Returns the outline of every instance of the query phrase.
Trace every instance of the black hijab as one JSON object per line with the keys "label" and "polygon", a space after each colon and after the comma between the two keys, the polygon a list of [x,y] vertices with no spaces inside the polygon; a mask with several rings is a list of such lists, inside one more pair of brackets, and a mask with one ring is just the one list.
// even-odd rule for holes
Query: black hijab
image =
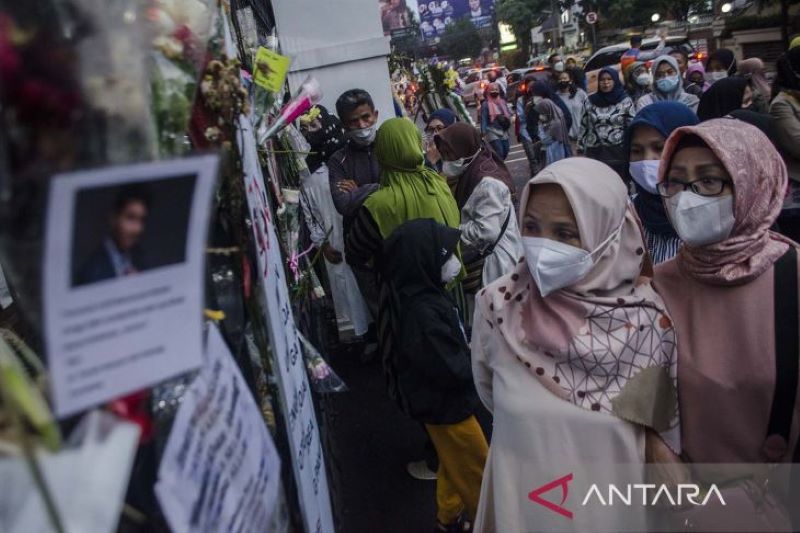
{"label": "black hijab", "polygon": [[604,74],[610,75],[614,83],[612,90],[606,93],[599,90],[589,97],[591,103],[597,107],[608,107],[616,105],[628,96],[623,84],[620,79],[619,74],[615,69],[608,67],[604,67],[598,75],[598,85],[601,76]]}
{"label": "black hijab", "polygon": [[318,105],[320,112],[321,129],[314,132],[307,132],[305,136],[311,147],[311,153],[305,159],[311,173],[314,173],[322,164],[327,162],[332,155],[346,144],[346,137],[341,123],[337,117],[330,114],[324,106]]}
{"label": "black hijab", "polygon": [[713,59],[716,60],[728,69],[727,70],[728,76],[733,76],[737,71],[737,64],[734,53],[730,49],[720,48],[715,51],[708,56],[708,60],[706,64],[706,70]]}
{"label": "black hijab", "polygon": [[736,76],[722,79],[714,83],[701,97],[698,108],[698,116],[701,121],[705,121],[717,118],[721,118],[738,109],[741,109],[743,96],[746,88],[749,82],[745,78]]}
{"label": "black hijab", "polygon": [[447,297],[448,293],[441,279],[441,269],[444,264],[455,251],[460,239],[460,231],[438,223],[432,219],[416,219],[405,222],[395,229],[385,241],[383,257],[387,258],[382,267],[382,275],[391,288],[394,304],[402,304],[423,293],[438,294]]}
{"label": "black hijab", "polygon": [[776,63],[777,77],[776,75],[773,91],[774,95],[783,90],[800,91],[800,47],[795,47],[779,57]]}

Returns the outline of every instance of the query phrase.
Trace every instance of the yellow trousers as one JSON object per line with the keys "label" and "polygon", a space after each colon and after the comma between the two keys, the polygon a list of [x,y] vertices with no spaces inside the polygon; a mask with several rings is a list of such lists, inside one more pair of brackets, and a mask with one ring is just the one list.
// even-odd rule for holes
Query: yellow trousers
{"label": "yellow trousers", "polygon": [[483,472],[488,452],[488,444],[476,417],[472,416],[458,424],[444,425],[436,425],[426,424],[426,428],[437,452],[439,460],[436,491],[437,505],[437,520],[445,525],[454,523],[465,509],[471,519],[475,518],[479,501]]}

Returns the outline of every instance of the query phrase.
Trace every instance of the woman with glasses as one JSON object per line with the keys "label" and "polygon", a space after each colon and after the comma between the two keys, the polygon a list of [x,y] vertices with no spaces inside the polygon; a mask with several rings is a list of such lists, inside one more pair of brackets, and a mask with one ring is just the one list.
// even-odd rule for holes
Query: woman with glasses
{"label": "woman with glasses", "polygon": [[627,132],[627,142],[629,161],[629,174],[637,191],[633,197],[633,203],[643,226],[645,241],[652,260],[657,264],[670,259],[676,255],[682,243],[669,220],[657,188],[658,176],[661,154],[667,139],[674,130],[682,126],[695,125],[699,122],[697,116],[686,106],[678,102],[656,102],[644,108],[636,115]]}
{"label": "woman with glasses", "polygon": [[442,167],[442,161],[436,145],[433,140],[434,136],[457,121],[459,119],[454,112],[446,108],[440,108],[431,113],[427,120],[424,131],[423,139],[425,154],[425,165],[441,173]]}
{"label": "woman with glasses", "polygon": [[515,189],[510,173],[496,152],[489,147],[475,128],[461,121],[447,128],[434,138],[443,160],[443,172],[449,179],[457,179],[454,195],[461,214],[461,242],[464,261],[468,268],[468,277],[463,283],[467,292],[473,292],[513,269],[522,252],[514,207]]}
{"label": "woman with glasses", "polygon": [[[674,228],[685,244],[675,258],[656,267],[654,285],[663,298],[676,328],[678,352],[678,380],[683,456],[693,463],[742,463],[791,462],[798,430],[797,382],[798,378],[798,296],[797,243],[769,230],[781,211],[787,183],[786,165],[768,138],[758,128],[737,120],[719,119],[677,129],[668,139],[661,160],[659,190]],[[695,480],[723,483],[731,480],[724,477]]]}

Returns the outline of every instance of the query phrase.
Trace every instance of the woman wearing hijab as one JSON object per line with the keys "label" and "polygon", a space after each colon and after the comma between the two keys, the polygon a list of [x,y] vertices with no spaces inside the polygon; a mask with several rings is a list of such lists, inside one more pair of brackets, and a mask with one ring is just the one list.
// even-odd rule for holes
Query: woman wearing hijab
{"label": "woman wearing hijab", "polygon": [[777,94],[771,103],[770,114],[774,118],[778,142],[786,157],[790,176],[793,182],[800,182],[800,47],[795,47],[780,57],[776,63],[778,74],[776,78],[775,87]]}
{"label": "woman wearing hijab", "polygon": [[749,58],[738,63],[738,75],[750,81],[750,86],[753,92],[751,109],[756,112],[763,113],[769,112],[769,101],[771,97],[771,89],[770,84],[765,75],[765,67],[763,61],[758,58]]}
{"label": "woman wearing hijab", "polygon": [[624,71],[625,89],[634,102],[636,102],[645,95],[650,94],[653,81],[653,76],[648,70],[645,63],[640,61],[636,61],[627,67]]}
{"label": "woman wearing hijab", "polygon": [[730,49],[720,48],[709,55],[706,65],[705,72],[706,81],[712,85],[716,82],[736,74],[737,70],[737,65],[734,53]]}
{"label": "woman wearing hijab", "polygon": [[499,84],[495,82],[490,84],[487,90],[488,97],[481,106],[481,130],[485,138],[502,160],[506,159],[510,148],[509,143],[509,130],[511,126],[511,113],[505,100],[501,97]]}
{"label": "woman wearing hijab", "polygon": [[752,91],[747,80],[738,76],[726,78],[713,84],[703,95],[698,106],[697,113],[701,121],[705,121],[716,118],[722,118],[737,109],[748,108],[752,103]]}
{"label": "woman wearing hijab", "polygon": [[636,116],[629,127],[628,136],[629,171],[636,190],[633,203],[643,226],[645,242],[651,258],[656,264],[669,260],[677,254],[681,241],[670,222],[657,189],[659,163],[664,145],[671,132],[680,127],[697,124],[699,121],[694,112],[684,105],[677,102],[656,102],[642,109]]}
{"label": "woman wearing hijab", "polygon": [[678,63],[676,59],[670,55],[663,55],[656,59],[651,67],[651,71],[654,81],[652,93],[642,96],[637,102],[637,109],[641,110],[645,107],[655,102],[674,101],[685,105],[695,113],[699,103],[698,97],[685,91]]}
{"label": "woman wearing hijab", "polygon": [[[345,248],[347,261],[355,269],[376,275],[384,259],[382,255],[384,240],[403,222],[420,218],[430,218],[452,228],[458,228],[460,219],[458,208],[444,179],[438,174],[425,166],[420,132],[410,120],[403,118],[393,118],[386,121],[379,129],[375,143],[375,154],[381,167],[380,187],[369,196],[360,210],[346,239]],[[396,383],[391,364],[392,348],[395,335],[393,318],[385,285],[377,275],[380,289],[378,321],[378,337],[391,397],[396,399]]]}
{"label": "woman wearing hijab", "polygon": [[425,128],[423,138],[426,157],[425,164],[429,167],[441,173],[442,164],[441,157],[433,140],[435,135],[439,133],[457,121],[458,117],[454,112],[446,108],[442,108],[436,110],[429,115]]}
{"label": "woman wearing hijab", "polygon": [[[543,100],[550,100],[560,108],[566,120],[568,129],[572,127],[572,116],[567,106],[562,100],[554,91],[549,84],[541,81],[536,81],[529,89],[532,95],[530,103],[532,109],[537,103]],[[538,128],[538,121],[535,126]],[[536,110],[531,109],[532,113]]]}
{"label": "woman wearing hijab", "polygon": [[624,147],[625,133],[635,114],[634,103],[623,87],[616,70],[607,67],[601,70],[598,79],[598,91],[589,97],[586,103],[579,142],[579,148],[586,156],[608,164],[622,177],[627,175],[627,158]]}
{"label": "woman wearing hijab", "polygon": [[466,286],[474,291],[512,270],[522,253],[521,242],[514,209],[514,185],[509,172],[500,157],[483,141],[474,127],[464,123],[456,123],[435,137],[437,146],[444,160],[443,171],[449,179],[457,179],[454,196],[461,213],[461,234],[462,250],[465,263],[472,264],[477,256],[484,257],[482,272],[477,280],[465,280]]}
{"label": "woman wearing hijab", "polygon": [[687,81],[690,82],[691,86],[695,86],[699,88],[699,94],[701,95],[711,87],[711,84],[706,81],[705,76],[705,68],[702,62],[696,62],[689,65],[686,73]]}
{"label": "woman wearing hijab", "polygon": [[437,522],[435,532],[461,532],[468,530],[477,510],[483,470],[488,450],[486,438],[475,416],[480,403],[475,390],[471,369],[469,348],[460,317],[446,286],[460,274],[462,266],[455,252],[459,242],[459,231],[427,219],[417,219],[402,223],[386,241],[384,254],[392,260],[385,262],[382,274],[388,287],[390,305],[397,320],[397,343],[391,360],[397,376],[399,404],[402,411],[425,427],[433,442],[440,460],[436,482]]}
{"label": "woman wearing hijab", "polygon": [[541,101],[535,105],[535,109],[539,117],[539,137],[546,154],[545,164],[548,165],[572,155],[569,140],[567,123],[561,110],[552,100],[546,99]]}
{"label": "woman wearing hijab", "polygon": [[[768,138],[755,127],[737,120],[719,119],[675,130],[668,140],[662,156],[659,189],[673,225],[685,244],[674,260],[656,266],[654,285],[665,301],[675,325],[678,347],[678,383],[683,456],[691,463],[770,463],[791,462],[798,430],[797,381],[798,370],[797,244],[769,230],[780,212],[787,183],[786,166]],[[726,477],[702,478],[694,481],[726,483]],[[768,485],[761,480],[758,485],[772,489],[778,485],[776,478]],[[754,531],[745,522],[735,529]],[[734,508],[732,516],[748,520],[753,516],[738,516]],[[733,530],[719,522],[720,530]]]}
{"label": "woman wearing hijab", "polygon": [[[615,465],[603,482],[620,475],[629,480],[643,479],[645,458],[658,461],[664,451],[680,452],[679,419],[677,408],[675,335],[660,298],[645,277],[648,265],[638,220],[628,201],[626,187],[615,172],[604,164],[585,158],[568,158],[546,168],[528,183],[522,196],[520,223],[523,228],[525,255],[514,271],[486,288],[476,300],[472,345],[473,371],[479,396],[494,416],[494,429],[474,532],[562,531],[564,517],[526,499],[532,488],[563,475],[578,464]],[[622,513],[590,506],[575,509],[569,528],[575,531],[645,531],[644,517],[629,507]],[[585,495],[591,481],[576,475],[569,490]]]}

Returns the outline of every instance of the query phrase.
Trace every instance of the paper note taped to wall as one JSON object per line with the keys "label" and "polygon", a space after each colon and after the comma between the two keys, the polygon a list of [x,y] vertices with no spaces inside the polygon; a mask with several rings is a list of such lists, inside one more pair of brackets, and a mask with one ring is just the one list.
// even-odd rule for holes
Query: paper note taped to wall
{"label": "paper note taped to wall", "polygon": [[254,78],[255,83],[263,88],[272,92],[277,93],[281,91],[291,62],[290,58],[279,54],[264,47],[260,47],[257,52],[255,61]]}

